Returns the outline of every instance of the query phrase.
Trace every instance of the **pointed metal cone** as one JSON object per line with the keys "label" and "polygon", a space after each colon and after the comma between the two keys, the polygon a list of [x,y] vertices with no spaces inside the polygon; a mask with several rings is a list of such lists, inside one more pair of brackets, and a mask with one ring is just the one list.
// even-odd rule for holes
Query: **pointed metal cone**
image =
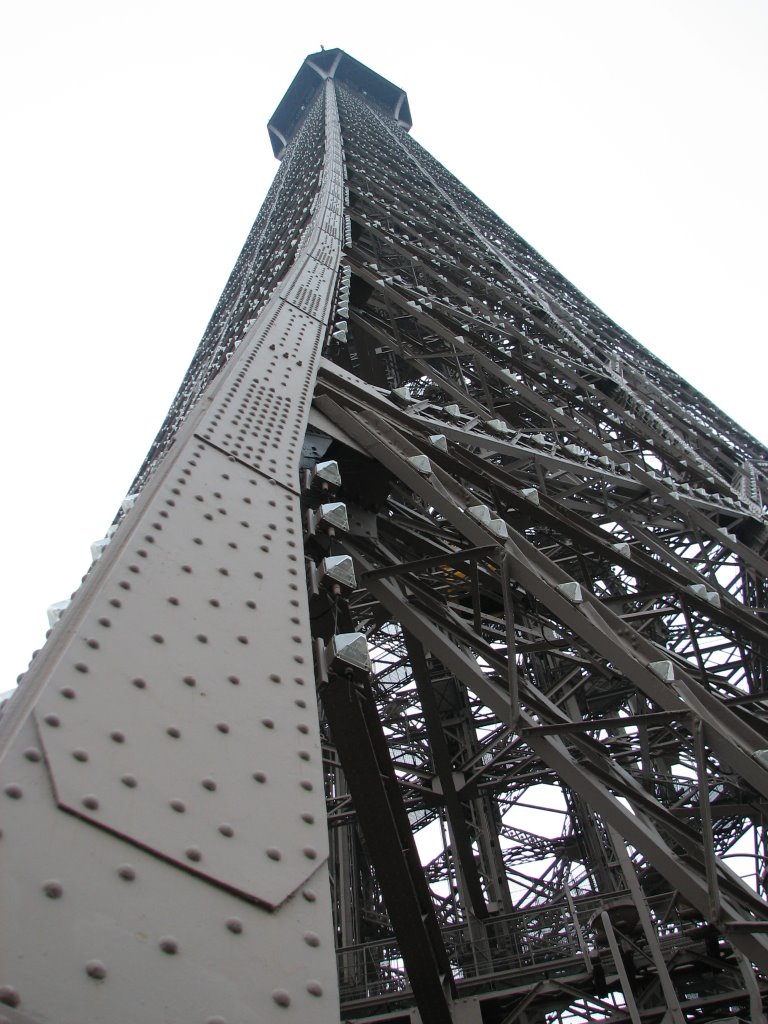
{"label": "pointed metal cone", "polygon": [[71,603],[71,600],[67,599],[51,604],[47,609],[47,615],[49,626],[54,627]]}
{"label": "pointed metal cone", "polygon": [[323,580],[338,584],[347,589],[354,590],[357,584],[353,561],[351,557],[347,555],[327,556],[321,563],[321,576]]}
{"label": "pointed metal cone", "polygon": [[540,498],[538,490],[535,488],[523,488],[521,491],[522,496],[535,505],[540,505]]}
{"label": "pointed metal cone", "polygon": [[339,669],[346,665],[364,672],[370,672],[371,666],[367,640],[365,634],[358,632],[341,633],[331,638],[326,648],[329,667]]}
{"label": "pointed metal cone", "polygon": [[430,435],[429,440],[432,445],[442,451],[447,452],[448,450],[448,444],[445,435],[441,434],[437,434],[433,435]]}
{"label": "pointed metal cone", "polygon": [[414,401],[407,387],[401,387],[390,391],[389,397],[401,403],[412,404]]}
{"label": "pointed metal cone", "polygon": [[491,518],[491,512],[488,506],[483,504],[469,507],[466,510],[469,515],[486,526],[490,524]]}
{"label": "pointed metal cone", "polygon": [[346,532],[349,528],[348,518],[346,505],[341,502],[334,502],[321,505],[318,514],[319,521],[326,525]]}
{"label": "pointed metal cone", "polygon": [[453,418],[457,418],[461,415],[459,407],[457,404],[449,404],[444,407],[444,412],[449,416]]}
{"label": "pointed metal cone", "polygon": [[408,458],[408,461],[410,465],[423,475],[430,475],[432,472],[431,464],[427,456],[419,454]]}
{"label": "pointed metal cone", "polygon": [[313,468],[311,475],[313,481],[318,480],[333,486],[337,487],[341,485],[341,478],[338,463],[332,460],[322,462],[318,462]]}
{"label": "pointed metal cone", "polygon": [[502,419],[492,419],[485,421],[485,426],[492,431],[499,434],[509,434],[509,427]]}
{"label": "pointed metal cone", "polygon": [[507,539],[509,535],[506,523],[502,519],[498,518],[492,517],[488,525],[492,533],[500,539]]}
{"label": "pointed metal cone", "polygon": [[674,666],[672,662],[668,660],[660,660],[648,664],[648,669],[661,680],[665,682],[670,682],[674,680]]}
{"label": "pointed metal cone", "polygon": [[106,537],[98,540],[92,543],[90,548],[92,560],[95,562],[100,558],[104,550],[110,542],[110,538]]}
{"label": "pointed metal cone", "polygon": [[624,557],[629,557],[631,553],[630,545],[624,542],[622,542],[612,544],[612,548],[618,554]]}
{"label": "pointed metal cone", "polygon": [[557,585],[558,592],[573,604],[578,604],[584,602],[584,596],[580,584],[574,580]]}

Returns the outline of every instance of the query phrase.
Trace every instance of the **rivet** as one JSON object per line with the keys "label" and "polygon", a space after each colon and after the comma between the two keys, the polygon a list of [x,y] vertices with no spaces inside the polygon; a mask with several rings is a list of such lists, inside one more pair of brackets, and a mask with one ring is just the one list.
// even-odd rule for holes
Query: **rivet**
{"label": "rivet", "polygon": [[41,759],[41,754],[39,750],[33,747],[29,747],[24,752],[24,757],[28,760],[32,762],[39,762]]}
{"label": "rivet", "polygon": [[217,608],[220,607],[220,602],[217,598],[213,598],[209,600],[209,604],[213,607]]}
{"label": "rivet", "polygon": [[129,881],[133,881],[136,876],[136,872],[133,866],[126,863],[118,866],[117,871],[118,876],[123,879]]}
{"label": "rivet", "polygon": [[88,761],[89,757],[88,752],[80,748],[79,748],[72,751],[72,755],[74,759],[79,761],[84,762]]}
{"label": "rivet", "polygon": [[231,684],[235,685],[239,685],[240,681],[239,677],[233,675],[229,675],[231,676],[228,676],[228,680]]}
{"label": "rivet", "polygon": [[90,960],[85,965],[85,971],[88,976],[97,980],[105,979],[107,973],[105,965],[101,961],[95,960]]}
{"label": "rivet", "polygon": [[169,604],[173,605],[174,606],[178,606],[179,604],[179,599],[176,597],[172,596],[167,599]]}
{"label": "rivet", "polygon": [[282,1007],[289,1007],[291,1002],[289,994],[285,990],[277,989],[272,992],[272,1000],[278,1005]]}
{"label": "rivet", "polygon": [[306,989],[308,993],[314,996],[319,997],[323,995],[323,989],[321,983],[315,980],[309,980],[306,984]]}
{"label": "rivet", "polygon": [[310,730],[308,725],[304,724],[305,723],[301,723],[297,726],[297,730],[304,735],[308,734]]}
{"label": "rivet", "polygon": [[95,795],[89,794],[82,798],[82,803],[87,809],[94,810],[98,809],[99,805],[98,799]]}
{"label": "rivet", "polygon": [[261,720],[261,724],[268,729],[273,729],[275,724],[273,720],[268,718],[266,718]]}
{"label": "rivet", "polygon": [[196,638],[200,643],[206,644],[208,642],[208,638],[206,635],[202,634],[198,634],[197,633]]}
{"label": "rivet", "polygon": [[269,680],[277,684],[281,682],[281,677],[278,675],[273,673],[269,676]]}
{"label": "rivet", "polygon": [[303,898],[308,902],[315,902],[317,897],[315,892],[310,889],[306,889],[302,891]]}
{"label": "rivet", "polygon": [[298,753],[299,758],[304,761],[308,761],[311,759],[311,755],[309,751],[303,750],[299,750]]}
{"label": "rivet", "polygon": [[183,813],[187,810],[184,802],[178,799],[172,799],[170,803],[171,808],[178,813]]}
{"label": "rivet", "polygon": [[217,785],[215,781],[211,778],[204,778],[201,783],[201,784],[206,790],[213,791],[217,790]]}
{"label": "rivet", "polygon": [[135,776],[130,774],[126,774],[121,777],[121,781],[126,787],[131,788],[135,788],[137,785],[137,780]]}
{"label": "rivet", "polygon": [[159,644],[163,644],[164,642],[164,638],[162,635],[158,634],[153,634],[151,638],[153,641]]}
{"label": "rivet", "polygon": [[224,722],[219,722],[216,726],[217,730],[223,733],[227,733],[230,731],[230,727],[228,723]]}
{"label": "rivet", "polygon": [[302,850],[303,855],[308,859],[313,860],[317,858],[317,850],[312,847],[307,847]]}
{"label": "rivet", "polygon": [[21,799],[23,795],[23,792],[20,786],[16,784],[9,784],[4,787],[4,791],[7,796],[12,799]]}
{"label": "rivet", "polygon": [[132,681],[132,685],[137,688],[142,689],[146,688],[147,684],[143,678],[134,678]]}
{"label": "rivet", "polygon": [[114,742],[119,743],[123,743],[125,740],[125,736],[123,732],[119,730],[114,730],[110,732],[110,737]]}
{"label": "rivet", "polygon": [[111,620],[105,617],[101,617],[97,620],[99,625],[108,629],[111,625]]}
{"label": "rivet", "polygon": [[253,778],[260,783],[264,783],[268,780],[266,774],[262,771],[258,771],[253,773]]}
{"label": "rivet", "polygon": [[300,816],[302,821],[308,824],[314,824],[315,820],[315,816],[309,813],[304,813]]}
{"label": "rivet", "polygon": [[166,730],[167,735],[173,738],[180,738],[181,734],[180,730],[174,726],[169,726]]}
{"label": "rivet", "polygon": [[42,889],[46,896],[52,899],[56,899],[61,897],[63,893],[63,885],[57,880],[49,880],[43,883]]}
{"label": "rivet", "polygon": [[0,1003],[13,1007],[18,1007],[21,1001],[20,995],[17,989],[8,985],[0,985]]}
{"label": "rivet", "polygon": [[171,936],[165,936],[160,939],[158,944],[161,950],[167,954],[172,955],[178,953],[179,946],[177,940]]}
{"label": "rivet", "polygon": [[73,699],[77,696],[75,690],[70,687],[65,687],[59,690],[62,697],[66,699]]}
{"label": "rivet", "polygon": [[246,646],[249,642],[248,636],[240,635],[237,638],[240,643]]}
{"label": "rivet", "polygon": [[303,941],[309,946],[314,947],[318,947],[320,944],[320,938],[316,933],[312,932],[306,932],[303,936]]}
{"label": "rivet", "polygon": [[226,922],[226,926],[228,930],[235,934],[241,934],[243,930],[243,924],[241,919],[237,917],[231,917]]}
{"label": "rivet", "polygon": [[313,783],[309,780],[301,780],[300,784],[303,789],[307,791],[312,791],[314,787],[313,788]]}
{"label": "rivet", "polygon": [[267,848],[266,853],[269,859],[276,861],[281,860],[282,854],[280,850],[274,847],[269,847],[271,848]]}
{"label": "rivet", "polygon": [[60,724],[60,719],[58,715],[53,714],[49,714],[44,716],[45,723],[52,727],[58,727]]}
{"label": "rivet", "polygon": [[189,847],[185,852],[186,857],[190,860],[194,862],[199,862],[202,858],[202,853],[199,848],[195,847]]}
{"label": "rivet", "polygon": [[252,600],[249,600],[245,602],[247,607],[252,610],[256,609],[256,602]]}
{"label": "rivet", "polygon": [[189,676],[184,676],[183,681],[187,686],[192,687],[196,686],[196,678]]}
{"label": "rivet", "polygon": [[225,823],[220,825],[218,830],[223,836],[228,837],[232,837],[234,834],[234,828],[229,824]]}
{"label": "rivet", "polygon": [[92,638],[88,638],[84,640],[88,647],[92,649],[99,649],[100,645],[98,641]]}

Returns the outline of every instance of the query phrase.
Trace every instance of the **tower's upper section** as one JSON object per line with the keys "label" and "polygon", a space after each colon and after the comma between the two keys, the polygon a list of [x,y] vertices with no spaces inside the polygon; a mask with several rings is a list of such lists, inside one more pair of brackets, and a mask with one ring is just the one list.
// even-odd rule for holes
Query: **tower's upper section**
{"label": "tower's upper section", "polygon": [[403,128],[410,129],[412,122],[406,92],[339,49],[331,49],[309,54],[268,123],[268,129],[275,155],[279,160],[301,122],[304,113],[323,81],[331,77],[350,86],[390,113]]}

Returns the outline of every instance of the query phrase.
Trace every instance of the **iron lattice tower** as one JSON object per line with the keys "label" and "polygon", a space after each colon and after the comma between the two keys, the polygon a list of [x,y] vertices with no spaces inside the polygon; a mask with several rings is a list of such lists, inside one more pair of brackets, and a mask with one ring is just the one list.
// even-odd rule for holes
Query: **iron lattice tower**
{"label": "iron lattice tower", "polygon": [[761,493],[768,451],[611,322],[411,138],[406,94],[337,49],[308,57],[268,126],[280,169],[167,418],[97,558],[7,707],[2,722],[4,960],[0,969],[0,1020],[65,1024],[318,1021],[369,1020],[509,1024],[551,1021],[760,1021],[768,971],[765,814],[768,791],[765,588],[767,532]]}

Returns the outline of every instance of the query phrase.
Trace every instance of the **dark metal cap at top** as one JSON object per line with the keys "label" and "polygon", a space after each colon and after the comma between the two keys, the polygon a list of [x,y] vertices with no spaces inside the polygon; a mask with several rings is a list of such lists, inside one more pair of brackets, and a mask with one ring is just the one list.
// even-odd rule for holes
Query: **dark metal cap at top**
{"label": "dark metal cap at top", "polygon": [[404,91],[339,49],[332,49],[309,54],[268,123],[268,130],[275,155],[279,160],[302,120],[304,113],[323,82],[329,78],[342,82],[368,97],[371,101],[389,113],[401,125],[408,131],[412,125],[407,96]]}

